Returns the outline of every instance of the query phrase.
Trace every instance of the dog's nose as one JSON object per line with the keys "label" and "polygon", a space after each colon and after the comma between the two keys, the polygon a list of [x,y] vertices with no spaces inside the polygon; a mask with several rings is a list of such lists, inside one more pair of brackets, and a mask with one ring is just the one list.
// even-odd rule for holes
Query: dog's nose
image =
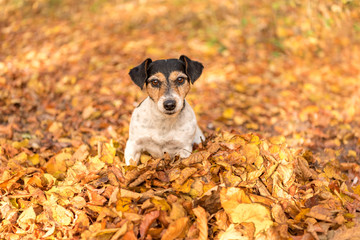
{"label": "dog's nose", "polygon": [[165,109],[169,111],[174,110],[176,106],[176,101],[174,100],[165,100],[163,104]]}

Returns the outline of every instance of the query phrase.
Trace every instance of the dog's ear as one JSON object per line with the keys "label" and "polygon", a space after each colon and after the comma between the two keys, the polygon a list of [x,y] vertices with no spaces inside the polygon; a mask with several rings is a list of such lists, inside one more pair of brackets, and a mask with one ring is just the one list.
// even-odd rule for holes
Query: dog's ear
{"label": "dog's ear", "polygon": [[204,68],[202,64],[200,62],[194,61],[193,61],[186,56],[185,55],[181,55],[179,59],[185,63],[185,69],[186,73],[189,77],[192,84],[199,78],[202,73],[203,68]]}
{"label": "dog's ear", "polygon": [[150,58],[148,58],[139,65],[138,66],[131,69],[129,73],[130,76],[133,82],[137,85],[142,89],[143,89],[144,84],[148,76],[147,72],[149,65],[152,61]]}

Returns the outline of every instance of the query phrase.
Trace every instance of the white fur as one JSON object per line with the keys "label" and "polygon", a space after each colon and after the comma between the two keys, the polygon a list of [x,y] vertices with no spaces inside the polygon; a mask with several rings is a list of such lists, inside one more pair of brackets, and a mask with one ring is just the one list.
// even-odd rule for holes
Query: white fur
{"label": "white fur", "polygon": [[146,151],[155,158],[159,158],[163,156],[166,151],[171,157],[178,155],[183,159],[191,155],[193,143],[198,143],[206,139],[197,124],[196,118],[194,112],[188,103],[185,100],[185,105],[183,109],[172,115],[168,115],[160,111],[156,103],[148,97],[134,110],[132,115],[129,130],[129,138],[126,145],[125,152],[125,161],[127,165],[133,164],[137,164],[140,158],[141,152]]}

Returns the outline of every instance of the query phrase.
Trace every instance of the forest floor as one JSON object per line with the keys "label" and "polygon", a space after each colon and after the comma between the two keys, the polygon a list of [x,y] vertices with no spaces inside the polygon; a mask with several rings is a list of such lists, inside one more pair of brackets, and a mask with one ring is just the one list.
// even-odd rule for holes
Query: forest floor
{"label": "forest floor", "polygon": [[[360,6],[356,1],[305,1],[261,0],[257,1],[147,0],[140,1],[90,0],[77,2],[69,0],[2,0],[0,7],[0,239],[11,239],[224,239],[359,239],[360,183]],[[187,97],[207,138],[188,159],[155,159],[142,154],[140,166],[125,166],[123,156],[132,111],[146,96],[130,79],[127,71],[149,57],[153,59],[176,58],[183,54],[205,65],[203,75],[195,83]]]}

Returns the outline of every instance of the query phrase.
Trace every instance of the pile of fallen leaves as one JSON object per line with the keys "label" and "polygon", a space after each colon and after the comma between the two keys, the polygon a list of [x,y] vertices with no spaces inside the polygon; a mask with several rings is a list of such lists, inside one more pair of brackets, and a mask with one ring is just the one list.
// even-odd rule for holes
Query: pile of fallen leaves
{"label": "pile of fallen leaves", "polygon": [[9,239],[54,237],[59,238],[110,239],[174,239],[178,238],[197,239],[284,239],[302,237],[306,239],[338,239],[339,234],[360,235],[360,231],[350,228],[357,224],[355,217],[360,205],[359,187],[353,187],[347,180],[345,173],[359,175],[360,166],[332,162],[326,165],[322,172],[309,167],[314,161],[310,152],[292,151],[286,146],[284,137],[274,137],[268,140],[264,140],[253,134],[241,135],[237,133],[222,132],[208,138],[189,158],[183,160],[166,158],[156,159],[143,155],[141,164],[137,167],[124,165],[120,159],[122,146],[113,141],[107,142],[94,141],[94,146],[81,145],[78,149],[65,148],[45,163],[41,156],[26,151],[27,142],[2,142],[1,149],[2,172],[0,182],[1,199],[0,212],[2,221],[0,225],[1,236]]}
{"label": "pile of fallen leaves", "polygon": [[[61,239],[65,238],[80,239],[182,239],[347,239],[359,237],[360,109],[360,6],[358,1],[344,0],[291,1],[275,0],[242,1],[224,0],[130,1],[126,0],[0,0],[0,239]],[[127,71],[149,57],[153,59],[178,58],[182,53],[203,63],[205,68],[202,76],[193,86],[187,97],[197,116],[198,123],[207,138],[188,159],[155,159],[143,154],[139,167],[124,166],[123,153],[128,134],[131,111],[146,97],[130,80]]]}

